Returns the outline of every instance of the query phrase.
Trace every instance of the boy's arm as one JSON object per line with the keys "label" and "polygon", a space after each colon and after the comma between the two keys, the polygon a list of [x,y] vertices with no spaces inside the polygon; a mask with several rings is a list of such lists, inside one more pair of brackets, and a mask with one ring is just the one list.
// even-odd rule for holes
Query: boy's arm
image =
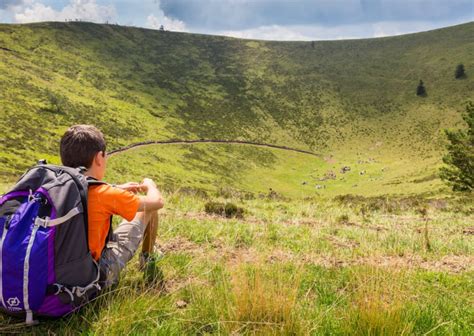
{"label": "boy's arm", "polygon": [[160,192],[157,188],[153,180],[145,178],[141,185],[146,191],[146,196],[141,196],[139,205],[138,212],[145,211],[149,211],[158,210],[164,207],[164,200]]}
{"label": "boy's arm", "polygon": [[124,190],[129,191],[135,194],[141,191],[143,186],[140,184],[136,182],[127,182],[127,183],[119,185],[113,185],[113,186]]}

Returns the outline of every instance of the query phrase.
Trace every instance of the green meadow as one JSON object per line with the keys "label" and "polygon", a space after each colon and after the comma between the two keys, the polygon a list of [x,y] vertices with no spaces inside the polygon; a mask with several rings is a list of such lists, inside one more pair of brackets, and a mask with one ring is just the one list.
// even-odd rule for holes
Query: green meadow
{"label": "green meadow", "polygon": [[[212,335],[425,335],[471,335],[473,330],[474,302],[472,223],[474,219],[471,202],[465,199],[454,202],[443,200],[402,199],[341,197],[329,200],[316,197],[303,200],[279,199],[271,195],[256,197],[224,191],[205,194],[202,190],[183,189],[166,194],[167,206],[161,213],[157,245],[166,257],[159,264],[164,273],[164,284],[155,286],[145,285],[136,258],[132,261],[117,288],[104,294],[80,312],[62,320],[45,321],[31,329],[26,329],[19,320],[2,317],[1,332],[64,335]],[[208,200],[234,203],[246,210],[242,218],[226,218],[203,211]]]}
{"label": "green meadow", "polygon": [[[312,151],[317,155],[244,144],[157,144],[137,147],[109,156],[106,180],[113,183],[153,178],[165,194],[166,206],[161,212],[156,248],[165,254],[160,264],[165,282],[156,286],[145,285],[136,257],[126,270],[118,287],[102,295],[78,313],[60,320],[45,320],[33,328],[25,328],[21,320],[0,316],[0,333],[66,335],[472,335],[474,331],[474,199],[471,194],[454,193],[438,178],[446,143],[444,129],[465,128],[461,116],[467,102],[474,99],[474,23],[470,23],[422,33],[376,39],[316,42],[286,42],[258,41],[77,22],[18,25],[0,25],[0,192],[6,192],[20,174],[41,158],[58,164],[58,140],[70,124],[93,123],[104,131],[110,151],[138,142],[156,140],[234,140],[264,143]],[[234,205],[242,210],[236,217],[210,209],[214,202]],[[465,65],[467,78],[454,80],[454,70],[459,62]],[[418,98],[415,93],[419,79],[424,81],[428,95]]]}
{"label": "green meadow", "polygon": [[[425,159],[421,165],[414,165],[412,161],[406,158],[394,158],[376,151],[358,155],[316,156],[279,149],[269,149],[250,145],[218,144],[167,144],[143,146],[112,156],[109,163],[110,174],[108,178],[114,180],[135,180],[139,177],[151,176],[165,189],[192,188],[210,192],[222,189],[231,189],[256,196],[268,193],[270,189],[284,197],[300,199],[313,196],[332,197],[343,194],[355,194],[367,196],[424,194],[449,196],[449,190],[438,177],[439,162],[435,159]],[[343,171],[343,167],[349,167],[350,171]]]}

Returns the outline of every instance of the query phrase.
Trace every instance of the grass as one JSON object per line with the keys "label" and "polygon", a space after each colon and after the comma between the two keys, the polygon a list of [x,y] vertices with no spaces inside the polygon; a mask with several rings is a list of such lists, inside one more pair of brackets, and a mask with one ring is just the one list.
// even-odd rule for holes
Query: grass
{"label": "grass", "polygon": [[[82,22],[0,25],[0,46],[11,50],[0,49],[0,118],[3,136],[0,145],[1,175],[11,179],[40,158],[57,159],[57,140],[67,127],[74,123],[95,123],[105,132],[111,149],[142,140],[186,139],[234,139],[258,141],[312,150],[338,159],[379,156],[385,161],[414,164],[411,170],[414,179],[425,178],[424,166],[440,166],[444,139],[443,128],[460,126],[460,114],[473,89],[472,36],[474,27],[472,23],[422,33],[377,39],[315,42],[285,42],[251,41],[222,37],[158,31],[111,25],[100,25]],[[454,80],[454,70],[459,61],[464,63],[468,76],[462,80]],[[420,77],[425,83],[429,95],[425,98],[416,97],[415,90]]]}
{"label": "grass", "polygon": [[397,270],[392,270],[386,271],[379,268],[369,268],[363,272],[353,275],[356,277],[355,288],[352,294],[352,308],[349,309],[347,318],[348,326],[347,332],[354,335],[408,335],[413,333],[413,323],[410,316],[406,312],[406,307],[410,300],[410,294],[405,287],[407,286],[407,278]]}
{"label": "grass", "polygon": [[[108,293],[76,315],[57,321],[44,321],[35,329],[25,329],[12,324],[19,321],[1,317],[0,332],[13,332],[64,334],[95,334],[99,335],[134,334],[180,335],[184,334],[305,335],[345,335],[349,334],[374,335],[426,334],[431,335],[471,335],[473,330],[473,251],[472,237],[462,232],[473,223],[472,204],[448,200],[443,208],[432,202],[427,207],[430,229],[431,250],[424,249],[423,217],[411,208],[401,209],[396,203],[391,207],[371,208],[366,214],[368,221],[364,222],[358,208],[375,200],[362,198],[341,204],[339,200],[268,200],[210,197],[218,202],[229,201],[246,208],[246,217],[229,219],[205,214],[206,197],[175,192],[166,195],[167,206],[160,219],[158,246],[166,253],[161,265],[165,275],[165,290],[145,286],[135,258],[129,266],[118,288]],[[349,220],[341,222],[337,219],[344,213]]]}
{"label": "grass", "polygon": [[[242,145],[206,144],[145,146],[109,158],[107,181],[113,183],[153,178],[165,192],[166,206],[161,212],[158,245],[166,254],[160,265],[165,275],[165,288],[145,286],[136,258],[130,263],[118,287],[85,307],[80,313],[56,321],[44,321],[37,327],[28,330],[15,319],[0,315],[0,333],[111,335],[133,334],[172,335],[472,335],[474,330],[474,290],[473,197],[450,192],[437,177],[444,145],[443,128],[460,126],[460,114],[473,89],[473,23],[423,33],[379,39],[317,42],[282,42],[254,41],[77,22],[22,25],[0,25],[0,47],[12,50],[0,49],[0,118],[3,136],[0,140],[0,193],[8,190],[17,176],[41,157],[58,164],[58,138],[73,123],[95,123],[105,132],[110,150],[138,141],[172,139],[226,139],[265,142],[319,152],[319,157],[281,150]],[[206,210],[206,204],[232,205],[232,209],[243,209],[243,215],[229,218]],[[452,79],[455,66],[461,61],[469,76],[459,81]],[[414,92],[421,77],[429,95],[418,99]]]}
{"label": "grass", "polygon": [[[222,187],[251,194],[255,197],[268,194],[271,190],[280,195],[292,198],[300,198],[316,196],[332,197],[343,194],[355,194],[367,196],[394,195],[416,195],[453,196],[438,177],[436,160],[429,159],[412,162],[408,158],[394,159],[385,154],[353,155],[326,157],[319,158],[305,154],[245,145],[195,144],[191,145],[153,145],[134,149],[112,157],[109,161],[110,173],[107,178],[114,181],[122,179],[135,180],[148,175],[156,179],[162,187],[175,189],[182,187],[200,189],[210,192],[215,192]],[[351,170],[345,173],[340,173],[343,166],[349,166]],[[334,175],[334,179],[325,178],[331,171]]]}

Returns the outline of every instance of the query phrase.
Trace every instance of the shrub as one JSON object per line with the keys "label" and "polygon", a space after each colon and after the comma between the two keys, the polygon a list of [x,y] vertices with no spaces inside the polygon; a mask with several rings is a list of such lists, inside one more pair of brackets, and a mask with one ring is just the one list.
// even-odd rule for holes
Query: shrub
{"label": "shrub", "polygon": [[225,205],[224,212],[225,210],[225,215],[227,218],[234,217],[242,217],[243,211],[243,209],[239,207],[232,203],[226,203]]}
{"label": "shrub", "polygon": [[343,214],[341,215],[336,218],[336,222],[339,224],[348,224],[349,222],[349,216],[347,214]]}
{"label": "shrub", "polygon": [[234,218],[232,217],[242,218],[244,213],[244,209],[234,204],[229,202],[225,203],[217,202],[210,201],[205,204],[205,212],[209,214],[214,214],[228,218]]}
{"label": "shrub", "polygon": [[65,114],[66,112],[66,107],[68,103],[67,98],[57,93],[55,93],[49,90],[46,90],[45,93],[47,101],[48,106],[42,110],[48,112],[49,112],[57,114]]}

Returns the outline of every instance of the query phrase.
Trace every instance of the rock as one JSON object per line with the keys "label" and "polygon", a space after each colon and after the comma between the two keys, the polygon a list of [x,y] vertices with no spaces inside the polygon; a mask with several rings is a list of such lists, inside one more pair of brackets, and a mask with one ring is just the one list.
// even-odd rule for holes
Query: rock
{"label": "rock", "polygon": [[176,307],[180,309],[182,309],[186,307],[187,306],[187,302],[183,300],[178,300],[176,303]]}
{"label": "rock", "polygon": [[365,175],[366,171],[364,170],[362,171],[361,172],[360,170],[359,175],[363,176],[361,175]]}
{"label": "rock", "polygon": [[463,234],[468,235],[474,235],[474,227],[469,227],[463,230]]}
{"label": "rock", "polygon": [[345,166],[341,168],[340,172],[343,174],[351,170],[352,169],[348,166]]}
{"label": "rock", "polygon": [[323,181],[330,180],[330,179],[335,180],[337,176],[336,175],[333,171],[327,171],[324,176],[324,177],[318,179],[319,181]]}

